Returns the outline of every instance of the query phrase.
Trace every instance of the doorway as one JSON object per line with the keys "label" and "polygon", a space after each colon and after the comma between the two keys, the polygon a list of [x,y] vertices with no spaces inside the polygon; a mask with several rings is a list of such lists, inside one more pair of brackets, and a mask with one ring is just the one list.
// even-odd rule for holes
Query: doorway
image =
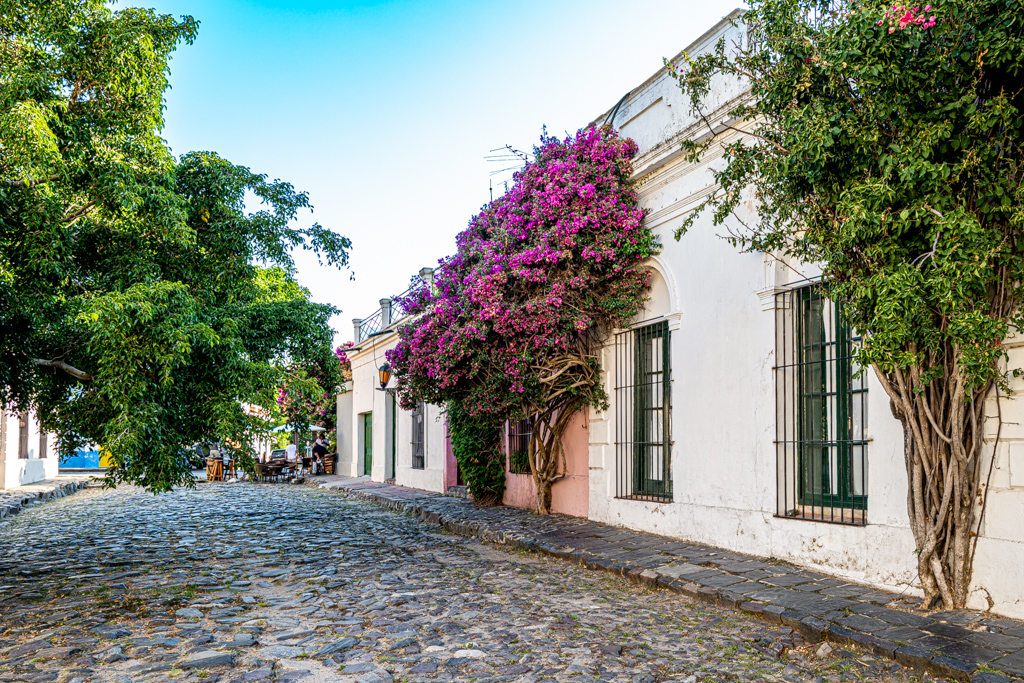
{"label": "doorway", "polygon": [[370,476],[372,472],[372,413],[366,413],[362,415],[363,421],[363,475]]}
{"label": "doorway", "polygon": [[390,417],[390,435],[388,471],[385,475],[390,479],[396,478],[397,444],[397,424],[398,404],[396,395],[393,391],[391,394]]}

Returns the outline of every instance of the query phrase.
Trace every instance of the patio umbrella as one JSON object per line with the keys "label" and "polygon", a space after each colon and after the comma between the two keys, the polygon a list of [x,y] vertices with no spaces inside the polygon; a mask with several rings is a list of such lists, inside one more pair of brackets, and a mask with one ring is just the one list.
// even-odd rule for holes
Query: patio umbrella
{"label": "patio umbrella", "polygon": [[[270,429],[271,433],[277,433],[288,432],[293,431],[286,425],[282,425],[271,430]],[[307,431],[318,432],[326,431],[326,429],[318,426],[310,426]]]}

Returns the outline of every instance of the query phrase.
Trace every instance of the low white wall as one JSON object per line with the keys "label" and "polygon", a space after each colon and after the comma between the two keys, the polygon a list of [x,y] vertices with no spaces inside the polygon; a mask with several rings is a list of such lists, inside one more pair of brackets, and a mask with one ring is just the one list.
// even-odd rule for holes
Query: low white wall
{"label": "low white wall", "polygon": [[40,427],[34,413],[28,412],[28,458],[19,458],[20,425],[18,414],[10,410],[4,410],[0,414],[5,423],[3,447],[0,451],[2,455],[3,478],[2,487],[9,488],[37,482],[57,476],[59,467],[59,460],[55,445],[56,439],[54,435],[50,434],[47,441],[47,453],[40,453]]}
{"label": "low white wall", "polygon": [[425,441],[424,456],[424,467],[420,469],[412,468],[412,413],[408,411],[400,411],[398,430],[398,456],[396,480],[397,485],[444,493],[446,489],[445,482],[445,442],[446,436],[441,407],[426,404],[424,422]]}

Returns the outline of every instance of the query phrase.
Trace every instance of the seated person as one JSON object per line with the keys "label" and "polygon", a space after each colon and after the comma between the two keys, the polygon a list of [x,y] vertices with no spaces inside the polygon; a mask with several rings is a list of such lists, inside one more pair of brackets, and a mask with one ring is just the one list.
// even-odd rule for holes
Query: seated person
{"label": "seated person", "polygon": [[322,435],[319,435],[316,440],[312,450],[313,461],[312,466],[313,474],[321,473],[324,471],[323,458],[328,452],[327,446]]}

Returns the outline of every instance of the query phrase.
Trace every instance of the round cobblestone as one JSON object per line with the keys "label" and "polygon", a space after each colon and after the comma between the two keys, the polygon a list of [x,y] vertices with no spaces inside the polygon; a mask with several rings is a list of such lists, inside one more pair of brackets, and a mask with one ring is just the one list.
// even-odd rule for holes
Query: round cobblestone
{"label": "round cobblestone", "polygon": [[305,683],[393,681],[620,681],[708,683],[715,681],[911,681],[922,677],[864,652],[838,649],[819,657],[796,633],[667,592],[654,590],[559,560],[497,549],[473,540],[439,533],[437,528],[341,493],[298,486],[215,483],[155,496],[136,489],[92,490],[26,510],[0,524],[0,681],[176,681],[301,681]]}

